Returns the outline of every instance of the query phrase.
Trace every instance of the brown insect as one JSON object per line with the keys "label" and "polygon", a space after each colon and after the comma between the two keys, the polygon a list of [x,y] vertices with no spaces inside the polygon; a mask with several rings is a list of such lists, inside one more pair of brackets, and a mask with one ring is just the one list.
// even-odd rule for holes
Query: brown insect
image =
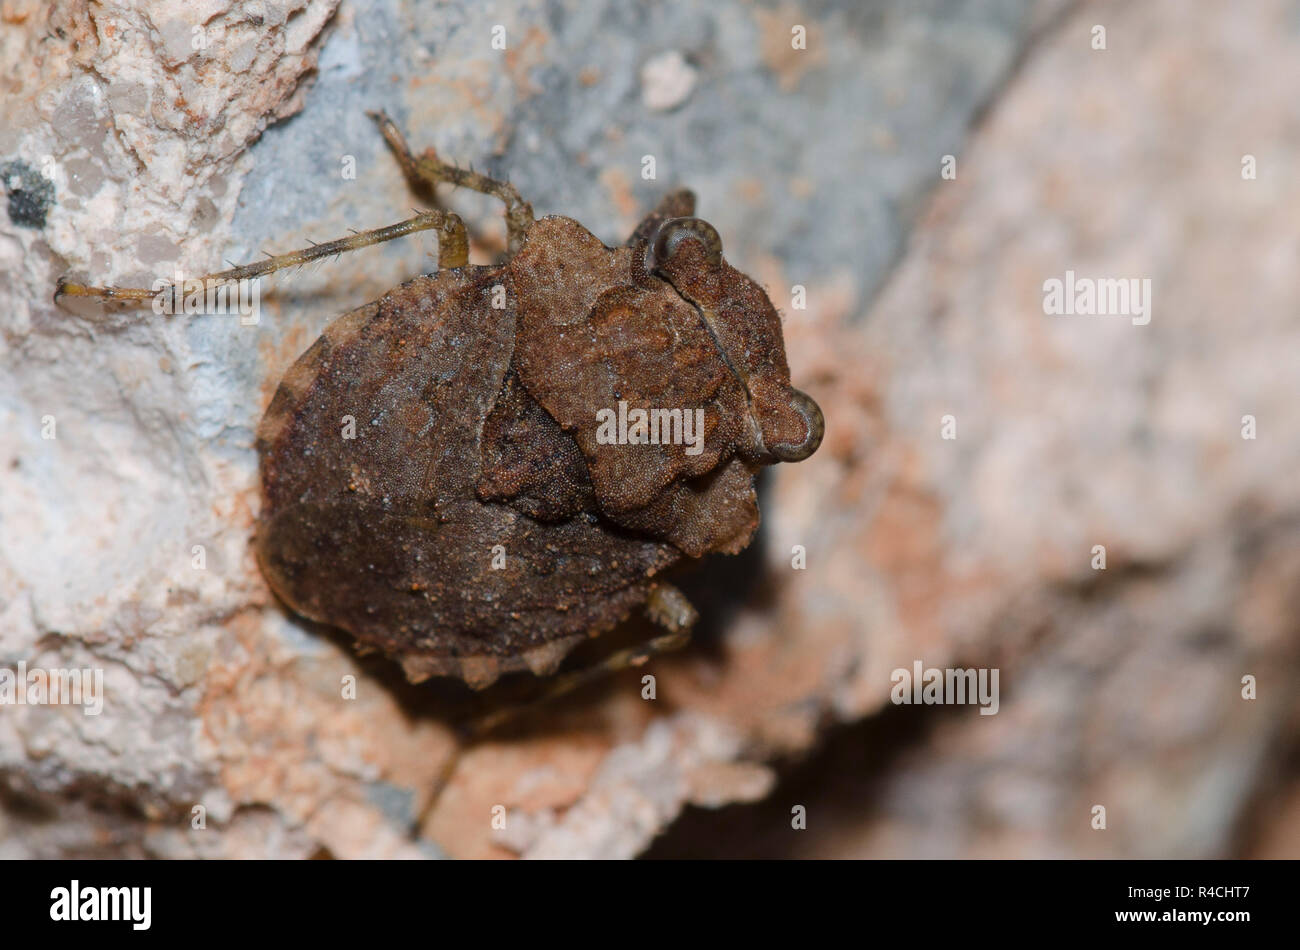
{"label": "brown insect", "polygon": [[[335,320],[285,374],[258,430],[263,500],[254,547],[269,586],[298,614],[349,631],[360,643],[399,659],[411,680],[450,674],[478,689],[517,669],[550,675],[576,644],[619,623],[642,605],[666,633],[601,665],[620,666],[684,642],[697,613],[661,575],[682,558],[744,549],[759,525],[754,479],[762,465],[806,459],[822,441],[823,418],[814,400],[791,386],[778,314],[759,285],[726,263],[716,229],[694,215],[694,196],[686,190],[670,193],[619,248],[608,248],[577,222],[561,215],[537,219],[512,185],[442,162],[432,150],[415,157],[389,118],[374,116],[412,185],[454,184],[499,197],[505,204],[509,258],[496,266],[470,266],[464,224],[452,213],[432,210],[400,224],[215,274],[206,280],[242,280],[421,230],[436,231],[440,267]],[[158,291],[61,284],[59,295],[145,300]]]}

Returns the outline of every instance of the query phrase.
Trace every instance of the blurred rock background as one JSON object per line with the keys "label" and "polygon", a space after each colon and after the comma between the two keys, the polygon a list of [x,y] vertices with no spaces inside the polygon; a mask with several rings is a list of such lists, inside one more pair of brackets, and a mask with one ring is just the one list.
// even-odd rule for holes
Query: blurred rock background
{"label": "blurred rock background", "polygon": [[[1067,3],[996,0],[676,4],[226,0],[47,4],[0,0],[0,158],[7,195],[0,248],[0,666],[101,667],[108,683],[104,712],[0,705],[0,856],[801,856],[1297,856],[1300,852],[1300,530],[1300,319],[1295,304],[1300,4]],[[415,201],[363,112],[390,110],[414,145],[511,179],[541,213],[569,213],[614,244],[669,186],[689,183],[735,264],[761,280],[784,315],[792,374],[828,415],[824,448],[765,481],[763,535],[741,558],[706,561],[686,582],[705,615],[696,645],[652,664],[659,697],[642,701],[639,670],[580,694],[469,753],[418,840],[406,833],[451,745],[445,722],[475,700],[454,683],[409,687],[382,658],[357,659],[344,638],[288,617],[268,595],[247,548],[257,500],[252,432],[282,372],[331,319],[432,265],[430,240],[407,239],[270,281],[260,321],[57,309],[49,297],[58,275],[142,284],[401,220]],[[999,668],[1000,711],[890,704],[891,670],[923,665]],[[1152,279],[1152,320],[1043,314],[1042,281],[1065,274]],[[503,246],[497,208],[460,193],[447,199],[473,223],[476,260],[489,261]],[[793,546],[807,549],[807,569],[791,570]]]}

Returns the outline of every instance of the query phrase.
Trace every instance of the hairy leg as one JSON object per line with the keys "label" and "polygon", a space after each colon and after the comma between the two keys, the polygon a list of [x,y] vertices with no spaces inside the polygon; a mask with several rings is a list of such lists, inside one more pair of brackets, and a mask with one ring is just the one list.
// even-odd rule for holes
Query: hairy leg
{"label": "hairy leg", "polygon": [[[360,232],[348,237],[282,255],[268,255],[268,259],[195,278],[208,286],[261,277],[279,270],[381,243],[421,231],[437,230],[439,246],[439,267],[462,267],[468,262],[468,242],[463,222],[453,213],[429,210],[403,222],[383,228]],[[183,287],[172,288],[170,284],[160,289],[86,286],[60,279],[54,297],[56,304],[64,296],[90,297],[107,300],[146,301],[167,293],[183,293]]]}
{"label": "hairy leg", "polygon": [[463,187],[498,198],[504,203],[507,228],[508,251],[512,256],[522,245],[526,234],[534,219],[532,206],[524,201],[513,185],[506,181],[500,181],[472,170],[463,169],[439,159],[433,149],[428,149],[419,157],[412,153],[399,129],[384,111],[368,113],[378,124],[382,134],[399,161],[408,180],[414,185],[432,188],[440,182]]}
{"label": "hairy leg", "polygon": [[451,779],[467,746],[489,735],[498,728],[537,706],[572,692],[581,687],[628,668],[642,665],[654,656],[680,649],[688,643],[698,614],[682,592],[671,584],[661,583],[651,593],[645,605],[646,615],[666,632],[639,645],[617,651],[590,667],[559,675],[550,681],[538,697],[530,702],[507,706],[457,727],[458,746],[441,767],[429,800],[416,818],[411,830],[412,837],[418,837],[420,830],[436,808],[442,793]]}

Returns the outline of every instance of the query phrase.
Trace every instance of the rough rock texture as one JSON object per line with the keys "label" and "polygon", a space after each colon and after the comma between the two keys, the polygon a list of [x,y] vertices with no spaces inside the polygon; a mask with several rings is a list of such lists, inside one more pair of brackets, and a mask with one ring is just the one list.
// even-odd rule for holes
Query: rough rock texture
{"label": "rough rock texture", "polygon": [[[726,3],[644,10],[620,3],[523,3],[495,13],[477,4],[260,2],[46,4],[8,0],[0,8],[0,154],[8,200],[0,224],[0,666],[103,668],[107,695],[99,717],[61,706],[0,706],[0,855],[631,856],[691,804],[709,808],[771,796],[756,819],[692,815],[678,851],[879,855],[1215,855],[1241,852],[1247,826],[1260,854],[1297,854],[1296,795],[1282,773],[1297,736],[1300,444],[1294,268],[1297,18],[1279,1],[1185,16],[1177,3],[886,2]],[[705,563],[688,582],[706,617],[698,646],[569,699],[507,735],[469,750],[417,843],[406,834],[452,744],[445,723],[469,702],[455,684],[407,687],[390,663],[355,657],[344,638],[293,620],[268,595],[247,546],[257,499],[252,433],[281,373],[330,319],[430,265],[430,242],[411,238],[272,281],[259,321],[54,308],[49,292],[63,272],[122,285],[208,269],[401,219],[415,203],[363,111],[382,105],[395,115],[414,144],[510,177],[540,212],[570,213],[612,244],[671,184],[690,183],[736,264],[765,283],[784,314],[792,375],[827,412],[827,439],[818,455],[766,483],[761,543],[739,558]],[[889,706],[890,671],[913,664],[1001,668],[1001,712]],[[905,722],[852,777],[833,771],[814,788],[776,790],[770,762],[806,753],[831,722]],[[1153,320],[1043,314],[1042,282],[1065,273],[1153,279]],[[503,244],[499,214],[485,199],[452,197],[476,229],[475,260],[488,260]],[[790,830],[792,805],[809,808],[809,831]],[[1258,699],[1240,699],[1244,674],[1259,676]],[[1093,805],[1108,807],[1107,831],[1089,828]],[[1106,24],[1108,49],[1091,48],[1092,24]],[[657,699],[641,699],[643,673],[657,675]],[[806,25],[807,50],[790,48],[792,26]],[[1106,571],[1089,567],[1095,544],[1107,546]],[[807,570],[791,570],[792,546],[807,548]],[[956,180],[939,178],[947,154],[958,156]],[[1258,439],[1240,438],[1245,414],[1257,418]],[[943,415],[956,417],[957,439],[940,438]],[[1244,154],[1257,158],[1258,178],[1242,179]]]}

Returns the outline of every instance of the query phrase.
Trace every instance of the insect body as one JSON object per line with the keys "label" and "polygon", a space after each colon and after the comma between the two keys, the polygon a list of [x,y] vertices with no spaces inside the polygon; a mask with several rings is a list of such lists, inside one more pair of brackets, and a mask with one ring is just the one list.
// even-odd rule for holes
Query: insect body
{"label": "insect body", "polygon": [[[791,387],[778,315],[760,287],[725,262],[716,230],[693,215],[694,197],[683,190],[669,195],[620,248],[608,248],[572,218],[537,219],[511,186],[443,163],[431,152],[412,156],[392,122],[380,114],[380,127],[413,183],[453,182],[505,200],[510,257],[498,266],[468,266],[464,226],[454,214],[430,211],[407,223],[213,276],[244,277],[418,230],[436,230],[440,243],[439,271],[402,284],[379,300],[335,320],[285,374],[258,430],[263,501],[254,545],[269,585],[297,613],[343,629],[401,661],[410,678],[453,675],[478,688],[515,669],[550,674],[575,644],[620,622],[642,604],[667,631],[654,648],[674,646],[687,636],[695,611],[660,575],[681,558],[743,549],[759,524],[754,479],[761,465],[807,458],[821,442],[823,418],[813,399]],[[110,294],[65,283],[61,293]]]}

